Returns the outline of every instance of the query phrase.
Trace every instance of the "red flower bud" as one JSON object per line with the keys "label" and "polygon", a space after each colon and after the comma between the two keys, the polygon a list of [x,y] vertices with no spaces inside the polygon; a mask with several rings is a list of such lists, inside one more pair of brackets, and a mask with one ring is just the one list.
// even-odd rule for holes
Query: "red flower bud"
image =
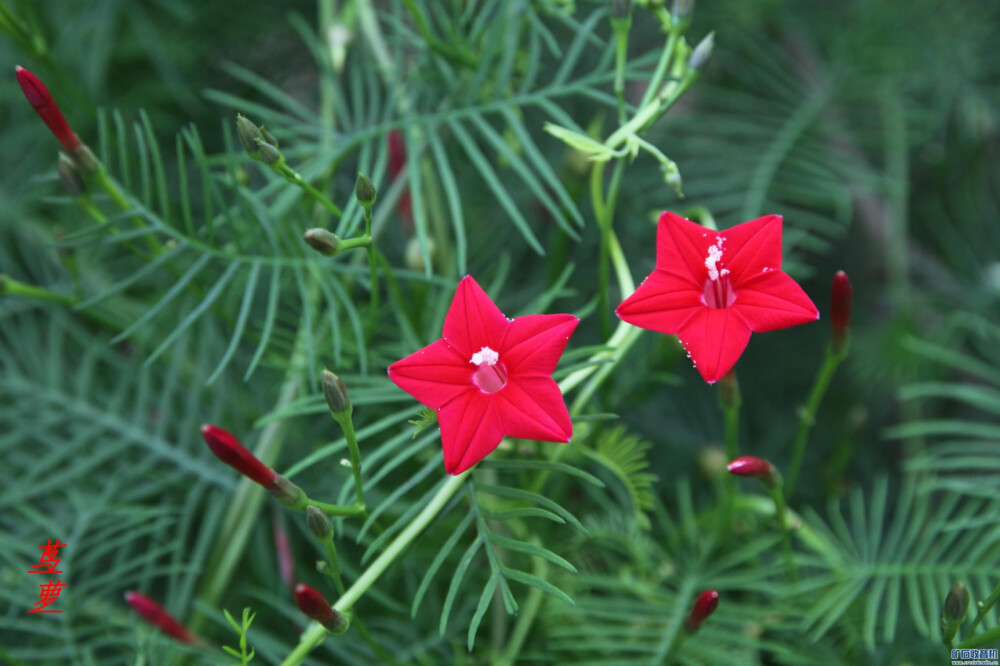
{"label": "red flower bud", "polygon": [[183,625],[179,622],[154,600],[136,591],[127,591],[124,596],[127,603],[145,620],[158,628],[164,633],[180,642],[188,644],[194,644],[199,642],[197,638],[185,629]]}
{"label": "red flower bud", "polygon": [[835,352],[840,353],[845,350],[848,341],[853,297],[853,292],[851,284],[846,273],[841,270],[836,273],[833,282],[831,293],[832,332],[832,344]]}
{"label": "red flower bud", "polygon": [[26,98],[65,149],[72,153],[83,143],[72,130],[46,87],[34,74],[19,66],[15,67],[17,79]]}
{"label": "red flower bud", "polygon": [[201,428],[201,434],[211,450],[218,458],[252,480],[270,491],[274,485],[277,475],[274,471],[265,465],[251,453],[229,432],[210,424],[204,424]]}
{"label": "red flower bud", "polygon": [[330,632],[336,634],[341,634],[347,631],[349,624],[346,616],[331,607],[319,591],[303,584],[295,586],[294,593],[297,605],[304,614],[320,623]]}
{"label": "red flower bud", "polygon": [[728,471],[732,474],[738,476],[757,478],[766,484],[773,487],[781,483],[781,477],[779,471],[768,461],[764,459],[752,456],[743,456],[732,461],[727,467]]}
{"label": "red flower bud", "polygon": [[684,624],[685,630],[689,633],[694,633],[700,628],[702,624],[717,608],[719,601],[719,595],[717,591],[713,590],[707,590],[698,595],[695,601],[694,607],[685,620]]}

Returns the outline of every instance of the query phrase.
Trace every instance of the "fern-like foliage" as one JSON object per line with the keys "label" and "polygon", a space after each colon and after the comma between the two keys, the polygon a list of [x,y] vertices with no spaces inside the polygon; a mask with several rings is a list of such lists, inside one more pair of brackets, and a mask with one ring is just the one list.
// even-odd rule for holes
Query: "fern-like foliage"
{"label": "fern-like foliage", "polygon": [[247,666],[253,660],[256,651],[253,647],[247,653],[248,641],[247,636],[250,626],[254,619],[255,615],[250,608],[245,608],[240,622],[238,623],[225,608],[224,613],[226,620],[239,637],[238,649],[227,646],[223,646],[224,651],[235,658],[240,660],[235,666]]}
{"label": "fern-like foliage", "polygon": [[908,470],[925,474],[925,486],[932,489],[944,489],[972,496],[987,498],[993,497],[994,476],[1000,469],[1000,460],[997,449],[1000,438],[1000,359],[996,352],[996,344],[1000,339],[1000,327],[982,318],[966,318],[960,328],[970,339],[969,349],[958,349],[924,341],[910,340],[908,346],[912,353],[932,363],[937,370],[948,373],[940,379],[913,383],[901,388],[901,398],[906,401],[918,402],[940,414],[894,427],[887,433],[894,438],[918,438],[928,443],[926,449],[908,463]]}
{"label": "fern-like foliage", "polygon": [[656,483],[656,476],[646,471],[649,466],[647,455],[652,444],[627,432],[625,427],[617,426],[600,434],[593,449],[583,449],[583,454],[597,462],[613,475],[625,496],[625,505],[630,506],[635,522],[648,530],[650,523],[647,513],[653,508],[655,500],[654,484]]}
{"label": "fern-like foliage", "polygon": [[[753,621],[758,631],[788,632],[795,612],[781,601],[782,585],[771,582],[781,577],[780,561],[761,562],[762,555],[776,546],[775,534],[762,534],[722,549],[707,525],[700,525],[690,487],[682,483],[676,490],[680,510],[674,515],[658,504],[652,527],[639,527],[634,516],[604,518],[593,522],[594,544],[580,543],[588,570],[566,581],[578,604],[571,610],[548,604],[543,610],[545,649],[554,651],[560,662],[600,665],[622,664],[705,663],[724,652],[738,656],[742,663],[752,663],[762,649],[781,655],[800,654],[793,648],[784,646],[779,638],[762,640],[737,629]],[[697,594],[705,588],[718,589],[726,601],[697,636],[684,642],[682,624]],[[605,542],[617,542],[615,547],[605,546]]]}
{"label": "fern-like foliage", "polygon": [[[941,605],[948,589],[957,580],[966,581],[974,593],[985,597],[995,587],[997,566],[1000,561],[1000,525],[996,518],[1000,500],[964,499],[959,495],[920,492],[915,476],[908,476],[896,496],[895,508],[889,504],[889,482],[883,478],[876,483],[868,499],[859,491],[851,493],[848,516],[837,505],[830,506],[829,525],[812,513],[807,522],[831,548],[807,561],[814,573],[804,579],[799,591],[811,597],[810,609],[803,615],[801,628],[815,638],[832,631],[845,616],[857,624],[856,638],[871,648],[877,641],[892,644],[902,621],[910,622],[920,634],[939,642]],[[997,621],[992,616],[983,623],[990,626]]]}
{"label": "fern-like foliage", "polygon": [[572,606],[574,602],[566,593],[540,575],[547,567],[531,564],[531,558],[539,558],[574,574],[577,568],[561,556],[541,545],[541,539],[532,532],[529,519],[538,518],[576,529],[580,533],[586,534],[585,528],[573,514],[549,497],[516,486],[481,481],[484,476],[496,480],[498,470],[519,473],[518,478],[525,479],[525,473],[564,473],[583,479],[597,487],[604,487],[598,479],[572,466],[554,462],[504,460],[490,462],[481,476],[469,481],[466,487],[468,513],[457,525],[438,552],[423,577],[412,602],[412,615],[416,614],[440,569],[471,528],[475,536],[466,548],[453,572],[440,612],[439,632],[444,635],[457,598],[464,585],[481,585],[480,576],[469,580],[469,568],[478,557],[485,558],[489,574],[481,590],[467,632],[467,644],[470,651],[474,648],[476,633],[495,595],[499,596],[508,615],[518,613],[518,605],[510,583],[516,583],[535,588]]}
{"label": "fern-like foliage", "polygon": [[[189,339],[182,340],[170,365],[147,368],[125,348],[108,348],[93,332],[65,314],[27,310],[0,314],[0,425],[5,433],[0,446],[3,458],[1,506],[0,576],[12,582],[0,591],[6,607],[0,643],[10,648],[10,660],[61,660],[69,644],[83,663],[127,664],[135,661],[120,648],[140,641],[156,661],[175,649],[158,639],[147,643],[145,628],[138,632],[120,598],[125,589],[159,590],[165,581],[172,581],[175,592],[169,609],[178,614],[189,605],[211,535],[198,527],[216,525],[223,506],[204,502],[212,490],[231,490],[235,481],[217,467],[204,463],[205,453],[195,441],[199,421],[204,415],[200,392],[188,390],[189,382],[203,383],[204,351],[192,350]],[[39,595],[36,578],[22,573],[39,556],[37,546],[57,537],[67,544],[60,562],[66,587],[55,603],[66,620],[65,642],[51,642],[51,627],[22,612]],[[132,477],[110,472],[118,460],[128,460]],[[158,499],[183,489],[186,497],[182,503],[162,503]]]}

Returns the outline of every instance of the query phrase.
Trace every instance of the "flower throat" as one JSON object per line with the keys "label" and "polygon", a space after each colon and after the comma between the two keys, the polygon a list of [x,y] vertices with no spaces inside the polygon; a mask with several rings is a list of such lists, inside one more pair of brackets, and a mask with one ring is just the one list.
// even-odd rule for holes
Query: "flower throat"
{"label": "flower throat", "polygon": [[477,366],[472,377],[473,382],[483,393],[495,393],[504,387],[507,381],[507,375],[505,367],[499,361],[499,356],[497,352],[488,347],[482,347],[480,351],[473,354],[470,362]]}
{"label": "flower throat", "polygon": [[723,253],[723,244],[726,239],[722,236],[716,236],[716,244],[709,246],[708,253],[704,263],[708,273],[708,278],[704,285],[702,297],[704,303],[709,307],[718,309],[730,307],[737,299],[728,276],[730,271],[720,266]]}

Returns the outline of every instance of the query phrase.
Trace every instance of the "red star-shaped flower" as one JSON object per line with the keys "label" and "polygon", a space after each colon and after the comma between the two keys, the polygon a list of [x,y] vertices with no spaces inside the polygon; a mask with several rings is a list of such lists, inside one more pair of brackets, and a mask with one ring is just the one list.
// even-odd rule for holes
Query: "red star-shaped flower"
{"label": "red star-shaped flower", "polygon": [[819,318],[818,310],[798,284],[782,271],[782,217],[777,215],[766,216],[716,232],[669,212],[663,212],[658,225],[656,268],[637,289],[615,310],[621,319],[636,326],[668,334],[677,334],[702,377],[709,383],[717,382],[732,368],[747,345],[751,332],[766,332],[809,322]]}
{"label": "red star-shaped flower", "polygon": [[580,321],[570,314],[530,315],[511,320],[507,319],[471,276],[466,276],[460,281],[445,320],[441,339],[390,366],[387,373],[394,383],[425,405],[437,411],[447,473],[457,474],[469,469],[495,449],[504,436],[535,440],[568,442],[572,435],[572,423],[560,390],[551,376],[569,339]]}

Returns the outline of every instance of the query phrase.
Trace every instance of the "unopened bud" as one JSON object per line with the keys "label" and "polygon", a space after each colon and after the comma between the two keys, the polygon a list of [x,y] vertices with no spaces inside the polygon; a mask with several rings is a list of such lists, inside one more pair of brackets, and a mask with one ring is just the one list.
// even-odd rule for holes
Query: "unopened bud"
{"label": "unopened bud", "polygon": [[201,428],[201,433],[206,443],[214,454],[222,461],[265,488],[270,490],[275,481],[277,474],[257,458],[241,444],[237,438],[227,431],[211,424],[204,424]]}
{"label": "unopened bud", "polygon": [[310,505],[306,509],[306,520],[308,528],[315,538],[321,542],[326,540],[332,533],[332,525],[326,515],[319,508]]}
{"label": "unopened bud", "polygon": [[713,590],[708,590],[703,592],[697,597],[693,608],[685,620],[684,625],[685,630],[689,633],[694,633],[700,628],[702,624],[717,608],[719,601],[719,595],[717,591]]}
{"label": "unopened bud", "polygon": [[60,153],[58,163],[58,173],[61,181],[65,189],[70,196],[76,197],[85,193],[85,186],[80,172],[76,164],[71,158],[64,154]]}
{"label": "unopened bud", "polygon": [[961,582],[956,582],[952,587],[946,597],[943,607],[943,618],[950,623],[956,623],[961,624],[965,619],[970,600],[969,592],[966,586]]}
{"label": "unopened bud", "polygon": [[273,145],[260,138],[256,144],[259,152],[261,161],[270,167],[277,168],[284,164],[284,158],[280,151]]}
{"label": "unopened bud", "polygon": [[198,644],[198,639],[192,634],[162,606],[151,598],[136,591],[129,591],[125,593],[124,598],[131,608],[148,622],[167,635],[182,643],[189,644]]}
{"label": "unopened bud", "polygon": [[280,147],[279,141],[265,126],[261,125],[259,129],[264,140],[276,148]]}
{"label": "unopened bud", "polygon": [[239,139],[245,151],[253,157],[258,157],[258,149],[257,142],[263,140],[264,138],[259,129],[254,123],[241,114],[237,114],[237,127]]}
{"label": "unopened bud", "polygon": [[682,180],[680,172],[674,160],[670,160],[663,165],[664,177],[665,184],[672,189],[679,198],[683,198]]}
{"label": "unopened bud", "polygon": [[377,191],[372,181],[366,175],[359,173],[356,185],[355,194],[359,204],[366,208],[371,207],[375,202],[377,195]]}
{"label": "unopened bud", "polygon": [[19,66],[15,66],[16,77],[24,95],[40,117],[64,148],[69,151],[73,151],[83,144],[71,128],[45,85],[31,72]]}
{"label": "unopened bud", "polygon": [[340,244],[340,239],[334,234],[326,229],[318,228],[314,228],[306,231],[303,236],[304,240],[314,249],[324,256],[334,256],[339,252]]}
{"label": "unopened bud", "polygon": [[340,416],[350,411],[352,406],[347,394],[346,387],[343,381],[335,374],[328,370],[324,369],[322,376],[322,383],[324,395],[330,410],[334,416]]}
{"label": "unopened bud", "polygon": [[692,11],[694,3],[694,0],[675,0],[672,7],[671,16],[672,22],[675,24],[681,24],[689,21]]}
{"label": "unopened bud", "polygon": [[711,32],[698,43],[690,57],[689,64],[690,68],[697,71],[702,71],[705,67],[710,59],[714,48],[714,32]]}
{"label": "unopened bud", "polygon": [[831,342],[834,352],[839,353],[845,352],[849,342],[853,292],[851,284],[846,273],[841,270],[836,273],[833,282],[831,293],[831,311],[832,333]]}
{"label": "unopened bud", "polygon": [[349,621],[345,615],[332,608],[319,591],[300,583],[295,588],[294,593],[297,605],[305,615],[318,622],[333,634],[344,634],[349,627]]}
{"label": "unopened bud", "polygon": [[764,459],[752,456],[744,456],[734,460],[728,464],[727,469],[731,474],[738,476],[757,478],[770,487],[775,487],[782,484],[782,479],[780,473],[774,465],[768,461]]}

